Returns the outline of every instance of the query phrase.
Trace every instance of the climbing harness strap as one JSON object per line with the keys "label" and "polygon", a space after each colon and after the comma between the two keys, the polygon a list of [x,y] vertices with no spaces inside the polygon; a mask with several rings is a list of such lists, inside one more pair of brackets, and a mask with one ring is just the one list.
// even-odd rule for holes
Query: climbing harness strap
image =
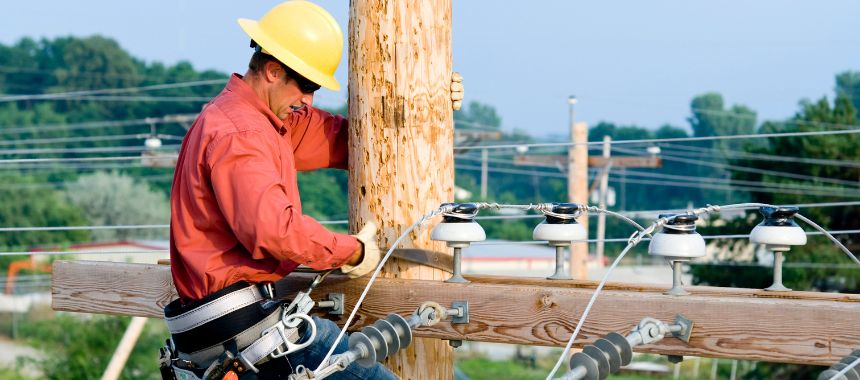
{"label": "climbing harness strap", "polygon": [[[271,359],[282,357],[306,348],[315,340],[317,332],[316,325],[308,314],[315,304],[309,294],[328,273],[317,276],[309,288],[296,294],[289,305],[282,304],[286,294],[290,293],[287,281],[251,285],[241,282],[233,285],[190,305],[184,306],[177,300],[165,307],[165,320],[172,337],[162,350],[160,360],[163,379],[220,379],[227,372],[243,373],[249,371],[258,372],[257,365]],[[300,328],[305,329],[307,338],[300,342]]]}

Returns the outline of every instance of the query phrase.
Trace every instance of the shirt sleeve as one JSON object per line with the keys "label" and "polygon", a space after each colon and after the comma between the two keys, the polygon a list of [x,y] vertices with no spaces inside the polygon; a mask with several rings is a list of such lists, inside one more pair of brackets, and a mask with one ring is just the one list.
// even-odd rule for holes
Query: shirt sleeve
{"label": "shirt sleeve", "polygon": [[281,177],[271,158],[277,154],[272,141],[267,141],[263,132],[253,130],[233,133],[212,142],[206,153],[206,162],[209,167],[212,187],[220,209],[230,227],[240,242],[251,254],[254,259],[273,258],[283,261],[288,260],[320,270],[342,267],[358,247],[358,242],[353,236],[330,232],[312,218],[301,214],[288,199],[286,187],[280,181]]}
{"label": "shirt sleeve", "polygon": [[348,165],[348,121],[344,118],[310,106],[306,106],[296,111],[292,112],[283,120],[285,125],[289,130],[295,157],[296,169],[300,171],[306,171],[324,168],[333,168],[346,169]]}

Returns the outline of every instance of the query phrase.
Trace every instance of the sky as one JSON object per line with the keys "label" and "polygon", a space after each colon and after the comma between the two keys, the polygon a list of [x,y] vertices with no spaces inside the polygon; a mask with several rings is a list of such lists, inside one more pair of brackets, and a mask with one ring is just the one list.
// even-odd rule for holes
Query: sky
{"label": "sky", "polygon": [[[666,1],[553,1],[527,2],[476,0],[453,0],[453,67],[465,77],[466,102],[474,100],[497,107],[504,130],[521,129],[537,135],[567,135],[569,128],[568,95],[577,96],[576,119],[593,125],[600,121],[638,125],[653,129],[667,123],[688,129],[689,102],[694,96],[711,91],[722,93],[728,105],[743,104],[758,112],[760,120],[784,119],[793,115],[800,99],[832,98],[835,74],[848,70],[860,71],[860,32],[856,25],[860,2],[852,0],[808,1],[774,0]],[[11,44],[23,37],[89,36],[97,33],[118,40],[122,47],[138,58],[172,64],[185,59],[199,69],[214,69],[225,72],[244,72],[250,52],[247,38],[236,23],[237,17],[257,19],[279,1],[225,1],[154,0],[133,2],[109,0],[52,1],[34,0],[5,2],[0,18],[0,43]],[[345,0],[317,0],[333,14],[346,34],[349,2]],[[340,94],[324,89],[317,96],[318,105],[339,106],[346,100],[345,84]],[[343,85],[347,82],[346,48],[337,76]]]}

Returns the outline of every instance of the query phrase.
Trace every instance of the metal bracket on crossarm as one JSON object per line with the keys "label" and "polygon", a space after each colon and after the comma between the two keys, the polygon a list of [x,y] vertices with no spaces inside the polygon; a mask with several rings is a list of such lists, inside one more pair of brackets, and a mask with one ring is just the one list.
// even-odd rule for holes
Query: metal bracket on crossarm
{"label": "metal bracket on crossarm", "polygon": [[344,303],[345,301],[345,297],[343,293],[328,293],[326,300],[317,301],[315,305],[319,308],[329,309],[326,314],[333,315],[343,315],[345,307]]}

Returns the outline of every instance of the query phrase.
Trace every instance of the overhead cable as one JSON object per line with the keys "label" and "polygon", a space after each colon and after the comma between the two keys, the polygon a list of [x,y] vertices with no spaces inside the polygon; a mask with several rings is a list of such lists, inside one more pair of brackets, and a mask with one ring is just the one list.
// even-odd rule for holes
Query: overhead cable
{"label": "overhead cable", "polygon": [[[454,147],[455,150],[468,149],[515,149],[519,147],[568,147],[578,145],[588,145],[601,146],[607,143],[612,145],[633,144],[654,144],[664,142],[707,141],[746,139],[773,138],[809,136],[854,134],[860,133],[860,127],[855,129],[833,130],[798,132],[791,132],[769,133],[714,136],[650,139],[613,140],[608,142],[597,141],[578,143],[569,142],[557,143],[540,143],[485,145],[462,147]],[[846,128],[857,127],[849,125],[839,125]]]}
{"label": "overhead cable", "polygon": [[123,251],[26,251],[22,252],[14,251],[0,252],[0,257],[5,256],[28,255],[70,255],[93,254],[164,254],[169,253],[169,250],[145,250]]}
{"label": "overhead cable", "polygon": [[142,156],[115,156],[113,157],[86,157],[64,158],[36,158],[14,159],[0,159],[0,165],[8,164],[29,163],[59,162],[80,162],[103,161],[117,161],[140,160]]}
{"label": "overhead cable", "polygon": [[[812,191],[806,191],[775,188],[767,186],[758,187],[721,185],[696,182],[664,181],[657,181],[637,179],[625,179],[622,181],[617,174],[611,174],[609,178],[611,182],[618,183],[623,182],[631,184],[637,184],[656,185],[668,187],[679,187],[688,188],[709,189],[727,191],[745,191],[761,193],[789,194],[806,195],[815,195],[845,197],[860,197],[860,193],[856,194],[848,193],[835,193],[824,190]],[[494,168],[490,167],[487,171],[493,173],[498,173],[524,175],[539,177],[547,177],[551,178],[568,179],[566,174],[541,171],[534,171],[511,169]],[[483,170],[480,166],[466,165],[456,165],[455,169],[460,170],[479,171]]]}
{"label": "overhead cable", "polygon": [[33,138],[12,140],[0,141],[0,146],[19,145],[37,145],[63,143],[86,142],[113,141],[117,141],[143,139],[154,137],[164,140],[182,140],[184,136],[179,136],[164,134],[158,134],[154,135],[140,133],[142,134],[108,135],[98,135],[88,136],[68,137],[46,138]]}
{"label": "overhead cable", "polygon": [[[777,176],[786,178],[801,179],[819,182],[824,182],[852,186],[857,186],[857,182],[830,178],[813,176],[779,171],[740,166],[706,161],[684,158],[671,155],[671,153],[661,152],[660,157],[664,160],[711,167],[728,170],[745,172]],[[627,149],[618,147],[619,148],[612,148],[625,153],[640,153]]]}
{"label": "overhead cable", "polygon": [[[714,155],[721,154],[733,159],[744,158],[755,160],[796,163],[805,163],[818,165],[860,168],[860,161],[828,159],[821,159],[804,157],[786,156],[754,153],[732,150],[724,150],[673,144],[660,144],[661,147],[667,147],[673,149],[684,150]],[[672,153],[678,154],[676,151]]]}
{"label": "overhead cable", "polygon": [[41,132],[67,130],[100,129],[105,128],[172,123],[191,123],[197,116],[197,114],[176,114],[157,117],[149,117],[140,119],[118,120],[95,121],[87,122],[64,124],[55,124],[24,126],[20,126],[12,128],[0,126],[0,134],[4,134],[32,132]]}
{"label": "overhead cable", "polygon": [[[60,148],[32,148],[10,149],[0,149],[0,155],[22,155],[45,154],[70,154],[93,153],[107,153],[130,152],[140,152],[152,150],[151,148],[141,145],[139,146],[125,146],[103,147]],[[178,150],[180,145],[167,145],[160,148],[166,150]],[[64,158],[61,162],[65,161]]]}
{"label": "overhead cable", "polygon": [[[143,224],[139,225],[109,225],[87,226],[60,226],[38,227],[0,227],[0,232],[20,232],[43,231],[59,231],[82,230],[110,230],[133,229],[165,229],[169,228],[169,224]],[[327,221],[319,221],[320,224],[347,224],[348,220],[329,220]]]}
{"label": "overhead cable", "polygon": [[[853,191],[860,190],[857,185],[845,187],[824,186],[808,185],[804,183],[772,183],[760,181],[751,181],[731,179],[678,175],[665,174],[653,172],[643,172],[632,170],[628,170],[623,174],[626,176],[667,179],[685,182],[699,182],[723,184],[735,185],[762,186],[775,189],[797,189],[820,190],[843,191]],[[616,176],[622,174],[612,174]]]}
{"label": "overhead cable", "polygon": [[57,100],[95,101],[116,102],[207,102],[211,100],[211,97],[190,96],[69,96]]}
{"label": "overhead cable", "polygon": [[166,89],[190,87],[216,85],[220,85],[226,83],[228,79],[212,79],[210,80],[202,80],[174,83],[168,83],[144,86],[91,90],[64,92],[40,94],[14,95],[0,96],[0,102],[4,102],[26,100],[37,100],[60,99],[90,95],[113,94],[130,92],[159,90]]}

